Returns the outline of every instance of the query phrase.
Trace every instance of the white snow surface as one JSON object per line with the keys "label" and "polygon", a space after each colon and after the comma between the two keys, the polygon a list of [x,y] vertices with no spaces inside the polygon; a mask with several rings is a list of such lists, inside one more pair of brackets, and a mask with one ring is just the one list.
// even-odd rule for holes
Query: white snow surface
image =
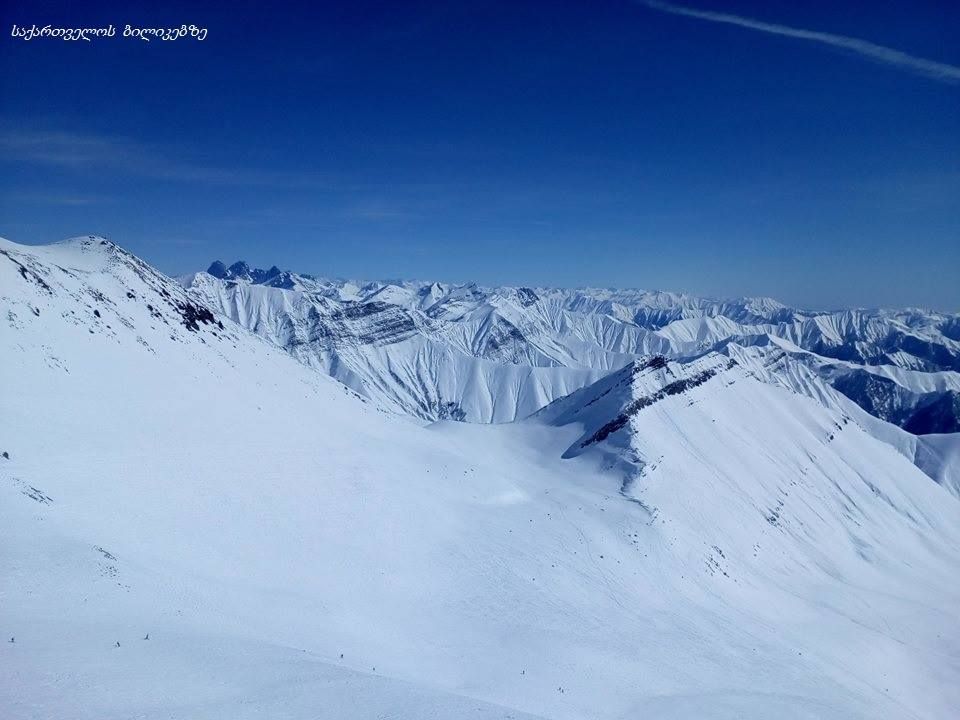
{"label": "white snow surface", "polygon": [[690,363],[636,360],[564,397],[523,422],[480,425],[441,421],[427,427],[381,408],[205,307],[174,282],[106,240],[89,236],[42,248],[0,241],[0,350],[5,378],[0,407],[0,553],[0,704],[5,718],[786,718],[952,718],[960,704],[960,502],[844,410],[764,379],[744,358],[710,353]]}

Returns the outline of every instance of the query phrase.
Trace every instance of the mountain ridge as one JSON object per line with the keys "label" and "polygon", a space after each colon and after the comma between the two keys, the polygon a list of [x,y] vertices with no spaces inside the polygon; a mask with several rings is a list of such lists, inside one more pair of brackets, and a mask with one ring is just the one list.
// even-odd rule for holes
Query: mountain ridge
{"label": "mountain ridge", "polygon": [[[608,296],[605,300],[625,297],[646,296],[652,299],[662,299],[673,306],[680,305],[686,300],[701,301],[712,304],[752,304],[755,309],[769,313],[785,310],[807,316],[826,315],[845,312],[873,313],[878,312],[944,316],[950,320],[946,329],[952,340],[960,340],[960,314],[918,305],[896,306],[871,306],[867,305],[824,307],[789,305],[769,295],[702,295],[695,293],[628,286],[576,285],[500,285],[479,283],[475,281],[453,282],[396,277],[364,280],[337,276],[328,276],[284,270],[273,264],[268,270],[251,266],[245,260],[238,260],[228,267],[223,261],[214,260],[204,272],[220,279],[239,280],[268,285],[273,277],[282,275],[332,286],[381,288],[393,286],[404,288],[475,288],[484,292],[500,289],[570,293],[582,292]],[[186,273],[174,277],[190,277],[193,273]],[[655,303],[652,307],[659,308],[661,303]]]}

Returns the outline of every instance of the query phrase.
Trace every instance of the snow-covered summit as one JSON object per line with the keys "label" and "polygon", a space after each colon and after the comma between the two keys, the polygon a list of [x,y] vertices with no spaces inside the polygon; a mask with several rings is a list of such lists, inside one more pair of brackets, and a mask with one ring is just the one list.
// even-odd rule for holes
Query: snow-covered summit
{"label": "snow-covered summit", "polygon": [[[556,425],[580,424],[585,430],[565,454],[566,457],[575,457],[589,447],[603,442],[621,447],[629,447],[632,421],[638,413],[667,398],[686,394],[693,389],[738,367],[735,359],[712,353],[697,360],[681,364],[659,355],[643,360],[637,360],[591,385],[553,403],[534,416],[538,420]],[[721,381],[728,383],[733,381],[728,378]]]}

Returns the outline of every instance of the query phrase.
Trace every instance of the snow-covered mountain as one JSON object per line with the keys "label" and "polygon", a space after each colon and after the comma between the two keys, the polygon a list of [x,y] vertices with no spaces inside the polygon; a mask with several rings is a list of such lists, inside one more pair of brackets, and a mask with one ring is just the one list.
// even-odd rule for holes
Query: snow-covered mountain
{"label": "snow-covered mountain", "polygon": [[206,271],[182,279],[193,295],[251,330],[385,406],[428,420],[450,417],[476,422],[515,421],[632,360],[654,354],[688,359],[733,343],[743,346],[766,345],[774,338],[803,353],[803,361],[818,369],[823,380],[878,417],[916,434],[960,432],[960,316],[924,311],[849,310],[821,313],[792,309],[766,297],[721,301],[674,293],[600,289],[494,288],[436,283],[332,281],[278,270],[252,270],[242,261],[228,267],[217,261]]}
{"label": "snow-covered mountain", "polygon": [[[735,360],[756,378],[768,383],[814,399],[823,406],[856,419],[859,425],[875,437],[890,445],[953,493],[960,498],[960,433],[916,435],[888,422],[867,410],[827,381],[833,376],[840,376],[853,368],[860,373],[862,367],[825,361],[818,356],[798,349],[789,342],[770,337],[767,342],[749,346],[727,343],[720,352]],[[875,367],[868,370],[882,376],[898,377],[912,384],[936,382],[938,373],[916,374],[887,367]]]}
{"label": "snow-covered mountain", "polygon": [[[150,718],[949,718],[960,703],[960,620],[960,503],[868,424],[903,438],[918,438],[872,416],[822,380],[818,367],[790,361],[784,346],[729,344],[688,361],[597,348],[594,336],[531,332],[539,320],[551,328],[581,312],[541,298],[520,316],[526,294],[501,292],[481,306],[467,289],[436,288],[446,310],[389,302],[372,313],[359,285],[353,302],[314,287],[273,294],[262,284],[197,276],[189,291],[110,242],[90,236],[43,248],[0,241],[0,351],[7,380],[0,398],[0,628],[11,641],[0,644],[0,701],[5,717]],[[470,357],[503,368],[514,358],[597,357],[597,367],[575,387],[520,423],[420,423],[381,407],[246,329],[271,322],[270,333],[326,302],[330,311],[310,327],[351,331],[353,341],[381,349],[441,336],[464,353],[481,334],[471,324],[486,314],[491,332],[504,317],[525,339],[475,347]],[[943,471],[953,436],[938,436],[927,448]],[[526,366],[544,372],[577,369],[545,362]],[[198,297],[212,288],[224,293],[212,307]],[[605,328],[613,316],[583,312]]]}

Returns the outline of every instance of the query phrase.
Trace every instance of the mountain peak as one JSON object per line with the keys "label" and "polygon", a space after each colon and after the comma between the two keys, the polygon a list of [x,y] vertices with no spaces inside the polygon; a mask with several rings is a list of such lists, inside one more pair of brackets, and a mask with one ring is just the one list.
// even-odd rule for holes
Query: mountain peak
{"label": "mountain peak", "polygon": [[267,284],[283,289],[291,289],[297,286],[293,274],[288,271],[283,271],[276,265],[271,266],[269,270],[265,270],[258,268],[251,268],[249,264],[242,260],[238,260],[228,267],[221,261],[216,260],[208,267],[207,272],[211,276],[221,280],[240,281],[249,282],[253,284]]}
{"label": "mountain peak", "polygon": [[579,423],[584,431],[577,441],[564,453],[564,457],[573,457],[580,454],[589,447],[608,440],[617,447],[629,447],[629,437],[619,435],[640,412],[670,397],[685,394],[706,383],[718,375],[735,368],[738,364],[736,360],[712,352],[700,358],[686,363],[672,361],[661,355],[634,360],[619,370],[576,392],[551,404],[535,416],[550,425],[561,426]]}
{"label": "mountain peak", "polygon": [[232,264],[228,269],[230,274],[233,278],[242,279],[250,279],[251,276],[250,267],[245,261],[240,260]]}

